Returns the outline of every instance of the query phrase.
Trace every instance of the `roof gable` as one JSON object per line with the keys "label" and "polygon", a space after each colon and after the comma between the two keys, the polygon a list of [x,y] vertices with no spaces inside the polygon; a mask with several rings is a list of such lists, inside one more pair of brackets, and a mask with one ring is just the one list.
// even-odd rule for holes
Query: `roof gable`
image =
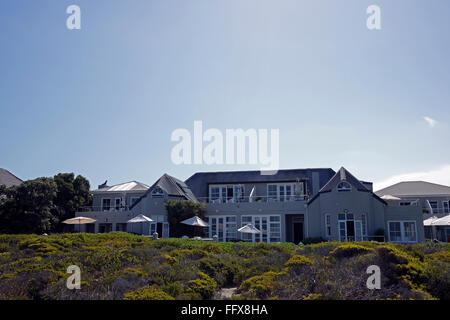
{"label": "roof gable", "polygon": [[367,192],[369,191],[363,184],[348,171],[343,167],[342,166],[331,179],[327,182],[323,188],[319,190],[319,194],[321,192],[329,192],[335,188],[341,181],[345,181],[351,184],[353,188],[358,189],[356,190],[361,191]]}
{"label": "roof gable", "polygon": [[[321,188],[317,194],[308,201],[308,205],[312,203],[316,199],[323,193],[330,192],[337,187],[338,184],[343,181],[350,183],[352,187],[359,191],[363,192],[367,192],[371,194],[377,200],[381,202],[386,205],[388,204],[377,195],[370,190],[365,187],[362,182],[355,177],[348,171],[342,166],[331,179],[325,184],[323,188]],[[363,182],[367,184],[369,182]]]}
{"label": "roof gable", "polygon": [[171,176],[167,174],[165,174],[155,182],[140,198],[130,209],[137,205],[141,200],[149,195],[154,189],[159,188],[165,192],[169,196],[178,197],[197,202],[197,200],[195,196],[187,185],[182,181]]}

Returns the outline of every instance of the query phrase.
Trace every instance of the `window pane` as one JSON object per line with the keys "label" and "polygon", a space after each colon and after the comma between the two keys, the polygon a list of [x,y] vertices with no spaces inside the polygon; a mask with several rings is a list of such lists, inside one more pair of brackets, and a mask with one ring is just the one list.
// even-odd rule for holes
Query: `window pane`
{"label": "window pane", "polygon": [[415,226],[415,222],[404,222],[404,229],[405,237],[405,241],[413,242],[417,241],[416,237]]}
{"label": "window pane", "polygon": [[398,242],[402,241],[401,231],[400,222],[390,222],[389,225],[389,230],[390,240],[393,241],[398,241]]}

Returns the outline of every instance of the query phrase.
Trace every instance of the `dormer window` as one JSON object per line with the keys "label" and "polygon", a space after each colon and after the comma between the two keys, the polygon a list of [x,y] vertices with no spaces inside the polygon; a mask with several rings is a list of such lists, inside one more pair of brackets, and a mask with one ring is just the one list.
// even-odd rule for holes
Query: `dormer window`
{"label": "dormer window", "polygon": [[343,181],[339,183],[337,187],[337,191],[340,192],[344,192],[351,191],[351,185],[347,182]]}
{"label": "dormer window", "polygon": [[164,191],[160,188],[158,187],[156,188],[151,192],[152,198],[160,198],[164,196]]}

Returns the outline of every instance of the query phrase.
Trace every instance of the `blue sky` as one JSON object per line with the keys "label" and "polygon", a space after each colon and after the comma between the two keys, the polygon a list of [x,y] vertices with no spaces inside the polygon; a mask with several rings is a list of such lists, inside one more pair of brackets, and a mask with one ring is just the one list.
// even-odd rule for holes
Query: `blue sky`
{"label": "blue sky", "polygon": [[[330,167],[336,170],[343,165],[361,179],[382,183],[393,182],[400,174],[403,179],[427,179],[433,182],[450,184],[449,118],[450,44],[448,40],[450,3],[446,0],[347,1],[253,0],[161,0],[105,1],[4,0],[0,2],[0,109],[0,165],[23,179],[54,175],[59,172],[73,172],[86,176],[94,187],[108,178],[109,184],[138,180],[150,184],[165,172],[184,180],[196,171],[260,169],[250,165],[174,165],[169,155],[175,143],[170,140],[171,133],[178,128],[193,130],[193,120],[202,120],[204,128],[280,129],[280,168]],[[371,3],[381,7],[381,30],[371,31],[366,28],[366,9]],[[66,9],[71,3],[81,7],[81,30],[68,30]],[[433,118],[437,122],[431,125],[423,117]]]}

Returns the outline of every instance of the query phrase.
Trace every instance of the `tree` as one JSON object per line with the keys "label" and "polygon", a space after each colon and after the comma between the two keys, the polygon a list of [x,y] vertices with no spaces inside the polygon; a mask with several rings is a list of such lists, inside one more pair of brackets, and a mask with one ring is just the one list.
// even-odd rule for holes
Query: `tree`
{"label": "tree", "polygon": [[91,205],[92,197],[89,193],[90,184],[87,179],[79,175],[75,179],[73,173],[60,173],[51,178],[40,178],[26,181],[19,185],[8,188],[0,185],[0,233],[31,233],[58,232],[62,231],[64,226],[61,222],[66,219],[74,217],[75,213],[79,207]]}
{"label": "tree", "polygon": [[53,231],[62,231],[64,226],[61,222],[75,216],[75,212],[82,206],[89,206],[92,201],[92,197],[89,193],[90,184],[87,179],[80,175],[74,178],[74,173],[59,173],[53,178],[57,186],[58,191],[54,202],[55,206],[53,213],[54,216],[57,220]]}
{"label": "tree", "polygon": [[192,201],[188,200],[168,200],[165,204],[166,209],[168,213],[168,218],[170,229],[170,237],[179,237],[185,235],[192,236],[197,235],[201,235],[202,231],[200,227],[189,226],[179,223],[184,220],[185,220],[194,216],[198,216],[199,218],[204,219],[206,210],[205,204]]}
{"label": "tree", "polygon": [[38,233],[49,232],[54,222],[54,217],[51,212],[54,207],[54,202],[57,192],[57,186],[53,179],[44,177],[26,181],[19,185],[14,187],[3,189],[6,195],[6,199],[2,201],[0,212],[1,231],[9,233]]}

